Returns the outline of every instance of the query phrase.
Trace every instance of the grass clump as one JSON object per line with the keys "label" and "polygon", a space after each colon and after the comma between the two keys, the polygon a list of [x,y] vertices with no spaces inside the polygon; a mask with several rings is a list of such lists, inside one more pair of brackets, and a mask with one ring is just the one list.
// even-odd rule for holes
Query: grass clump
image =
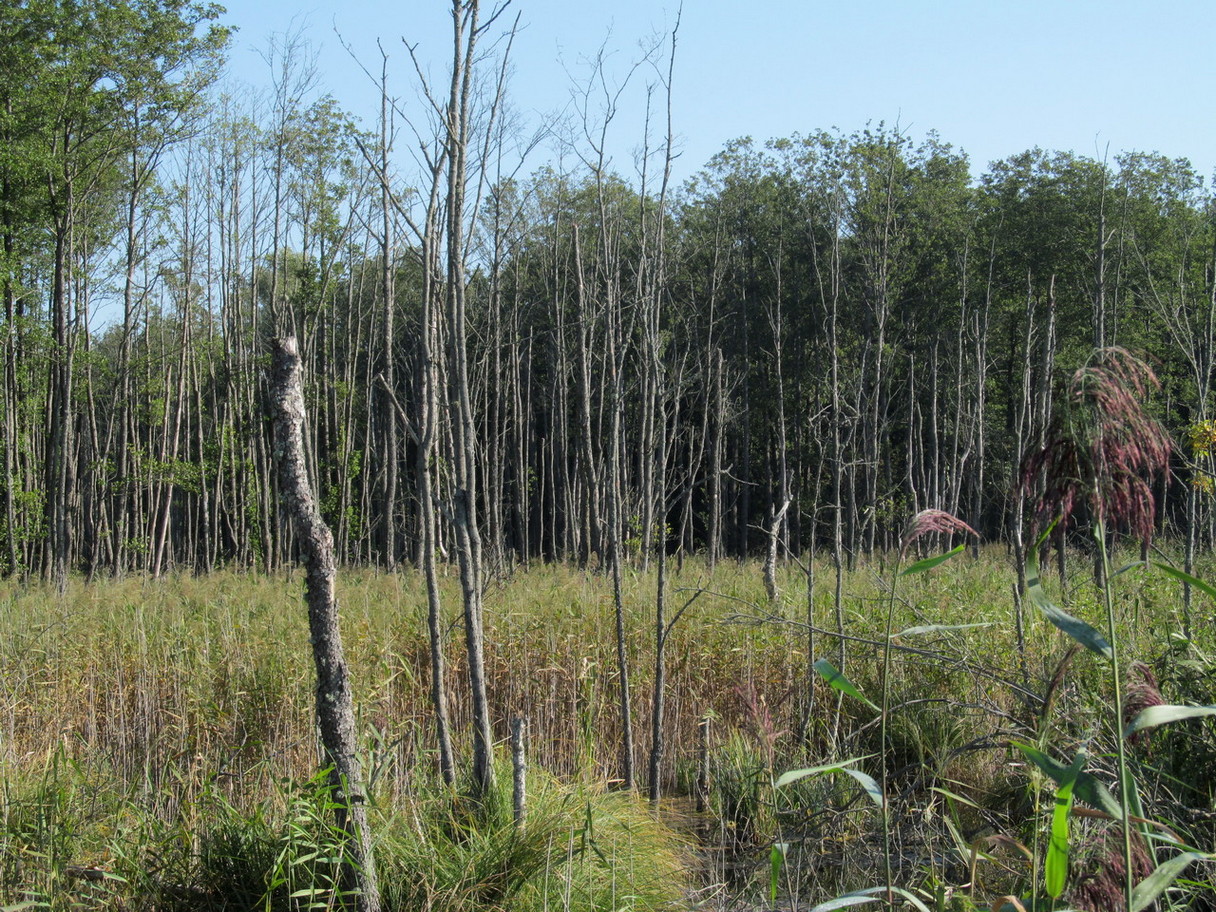
{"label": "grass clump", "polygon": [[[345,836],[333,823],[333,807],[326,774],[296,784],[282,779],[273,793],[247,807],[239,807],[218,788],[207,788],[168,823],[137,802],[103,788],[79,766],[53,757],[42,779],[23,791],[9,785],[0,810],[0,907],[26,909],[167,912],[238,910],[277,912],[343,908],[340,875]],[[481,805],[434,784],[375,810],[376,852],[385,910],[528,912],[552,909],[592,912],[626,909],[652,912],[675,907],[687,893],[688,859],[684,840],[657,820],[637,796],[559,784],[543,774],[534,774],[525,825],[514,823],[510,795],[499,793]]]}
{"label": "grass clump", "polygon": [[480,809],[467,806],[466,799],[439,793],[416,804],[413,814],[382,820],[377,849],[384,894],[391,909],[494,910],[658,910],[672,907],[684,897],[687,885],[687,860],[683,840],[656,820],[636,797],[623,793],[564,786],[543,778],[530,786],[528,816],[522,828],[514,824],[509,796],[499,793]]}

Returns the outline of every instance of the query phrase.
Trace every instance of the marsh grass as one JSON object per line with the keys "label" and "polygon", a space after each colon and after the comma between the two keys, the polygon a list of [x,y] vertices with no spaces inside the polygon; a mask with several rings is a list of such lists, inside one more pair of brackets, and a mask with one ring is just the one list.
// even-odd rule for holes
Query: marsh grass
{"label": "marsh grass", "polygon": [[[846,580],[847,675],[866,694],[891,693],[886,739],[871,708],[846,699],[835,731],[836,694],[806,666],[805,577],[795,569],[778,581],[783,597],[770,604],[757,565],[720,563],[712,575],[694,559],[672,580],[672,590],[707,590],[670,636],[667,724],[671,794],[688,794],[697,762],[699,720],[712,715],[712,811],[693,826],[708,854],[691,864],[686,844],[626,798],[609,792],[618,740],[611,589],[606,578],[566,567],[540,566],[493,583],[486,599],[487,669],[496,736],[505,743],[510,716],[529,717],[531,770],[528,845],[513,839],[509,794],[504,817],[472,822],[437,781],[428,695],[424,590],[417,575],[346,571],[339,579],[344,629],[373,794],[386,894],[400,908],[641,908],[642,884],[661,885],[646,903],[666,903],[691,880],[698,896],[766,898],[770,846],[787,843],[781,902],[814,902],[872,883],[883,858],[881,817],[849,780],[823,779],[777,795],[771,781],[783,770],[857,757],[870,776],[889,776],[894,880],[925,895],[1025,895],[1032,867],[996,837],[1029,846],[1035,842],[1035,773],[1009,745],[1016,738],[1052,746],[1058,759],[1089,743],[1096,777],[1110,773],[1109,675],[1093,656],[1073,655],[1060,631],[1029,613],[1019,655],[1006,554],[988,547],[934,572],[903,580],[892,603],[889,564],[864,564]],[[0,583],[0,769],[4,786],[0,838],[0,905],[34,901],[105,909],[158,890],[164,908],[179,889],[181,909],[205,895],[262,896],[260,908],[304,907],[302,890],[325,885],[324,850],[300,862],[327,839],[324,791],[311,786],[319,760],[311,716],[312,678],[300,577],[220,574],[71,584],[62,597],[40,587]],[[1150,664],[1168,702],[1208,701],[1216,675],[1211,626],[1196,625],[1192,641],[1179,640],[1181,600],[1174,585],[1135,570],[1120,577],[1114,608],[1125,658]],[[1151,735],[1137,759],[1146,805],[1161,803],[1195,840],[1210,839],[1213,775],[1189,759],[1216,756],[1216,725],[1201,720]],[[624,590],[639,712],[648,713],[652,578],[627,572]],[[1097,625],[1104,610],[1087,570],[1056,585],[1073,613]],[[448,687],[457,732],[469,723],[455,610],[451,611]],[[987,622],[987,627],[900,640],[885,667],[882,648],[888,608],[893,629]],[[831,591],[824,591],[811,614],[823,654],[835,655]],[[808,694],[815,700],[805,740],[795,737]],[[266,870],[296,877],[267,894]],[[444,576],[448,605],[459,605],[455,573]],[[292,824],[299,852],[281,857]],[[83,879],[76,869],[93,865],[103,879]]]}
{"label": "marsh grass", "polygon": [[[261,800],[232,801],[217,789],[206,789],[169,821],[107,789],[98,773],[56,756],[26,790],[14,784],[5,794],[0,829],[0,894],[11,909],[242,910],[281,912],[342,907],[339,880],[345,834],[332,823],[332,799],[323,773],[301,782],[283,780]],[[574,912],[626,908],[654,911],[672,908],[688,893],[690,863],[687,841],[653,817],[636,796],[591,787],[562,785],[541,772],[529,783],[532,802],[526,827],[515,826],[508,794],[479,805],[433,781],[414,795],[373,808],[377,855],[387,909],[504,910],[568,909]]]}
{"label": "marsh grass", "polygon": [[656,821],[634,795],[561,785],[542,775],[530,784],[531,804],[525,828],[515,826],[509,799],[500,794],[489,809],[471,813],[449,794],[434,793],[414,806],[414,814],[382,817],[378,845],[388,901],[394,909],[553,909],[590,910],[628,908],[649,911],[673,907],[686,894],[688,862],[685,840]]}

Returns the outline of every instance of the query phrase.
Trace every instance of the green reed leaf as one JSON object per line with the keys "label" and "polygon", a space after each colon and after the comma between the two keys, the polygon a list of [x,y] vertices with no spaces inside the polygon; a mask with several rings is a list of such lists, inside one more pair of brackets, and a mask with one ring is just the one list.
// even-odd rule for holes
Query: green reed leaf
{"label": "green reed leaf", "polygon": [[845,773],[857,781],[876,805],[882,808],[883,796],[881,788],[875,779],[862,771],[849,765],[870,758],[873,754],[834,763],[788,771],[777,779],[775,787],[780,788],[807,777],[830,773]]}
{"label": "green reed leaf", "polygon": [[1184,583],[1189,584],[1216,600],[1216,587],[1183,571],[1161,562],[1154,562],[1155,566],[1169,576]]}
{"label": "green reed leaf", "polygon": [[1113,652],[1110,645],[1098,630],[1082,620],[1071,615],[1051,602],[1041,584],[1037,556],[1037,548],[1031,548],[1027,557],[1027,592],[1031,600],[1044,616],[1054,625],[1080,644],[1109,661],[1113,659]]}
{"label": "green reed leaf", "polygon": [[1131,907],[1133,912],[1141,912],[1148,907],[1168,888],[1175,883],[1178,877],[1190,864],[1207,856],[1197,852],[1183,852],[1162,863],[1147,877],[1133,889]]}
{"label": "green reed leaf", "polygon": [[1136,717],[1126,728],[1124,732],[1125,737],[1146,729],[1173,722],[1187,719],[1216,716],[1216,706],[1157,705],[1148,707],[1139,713]]}
{"label": "green reed leaf", "polygon": [[860,701],[875,711],[881,711],[877,705],[864,696],[856,686],[839,670],[828,659],[820,659],[813,663],[814,669],[820,674],[831,687]]}
{"label": "green reed leaf", "polygon": [[788,843],[779,842],[773,844],[770,851],[770,900],[772,904],[776,905],[781,870],[788,850]]}
{"label": "green reed leaf", "polygon": [[[1090,774],[1082,770],[1076,774],[1073,788],[1074,796],[1092,807],[1102,811],[1113,818],[1122,818],[1122,812],[1118,802],[1104,784]],[[1060,764],[1032,745],[1014,741],[1013,746],[1017,747],[1025,756],[1056,783],[1060,785],[1068,774],[1069,767]]]}
{"label": "green reed leaf", "polygon": [[1073,793],[1074,785],[1087,756],[1083,751],[1077,754],[1072,763],[1065,771],[1063,780],[1059,785],[1056,791],[1050,837],[1045,866],[1045,887],[1049,895],[1055,900],[1063,893],[1067,878],[1069,851],[1069,820],[1073,802]]}
{"label": "green reed leaf", "polygon": [[912,564],[899,573],[900,577],[913,575],[925,572],[951,559],[965,550],[966,544],[961,544],[943,554],[923,559]]}
{"label": "green reed leaf", "polygon": [[914,626],[893,634],[893,638],[902,638],[942,632],[948,632],[993,626],[991,622],[974,623],[950,625],[936,624]]}
{"label": "green reed leaf", "polygon": [[929,912],[928,908],[923,901],[913,894],[903,888],[893,887],[873,887],[852,892],[827,901],[812,908],[811,912],[831,912],[835,910],[868,903],[884,901],[888,892],[900,896],[920,912]]}

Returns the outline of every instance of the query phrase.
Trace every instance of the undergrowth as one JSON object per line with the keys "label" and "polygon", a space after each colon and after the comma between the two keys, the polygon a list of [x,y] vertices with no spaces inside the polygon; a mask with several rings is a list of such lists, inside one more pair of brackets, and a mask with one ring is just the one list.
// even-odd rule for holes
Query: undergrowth
{"label": "undergrowth", "polygon": [[[274,792],[255,802],[234,802],[217,789],[208,789],[170,821],[99,785],[94,774],[56,754],[29,788],[11,787],[3,799],[0,888],[7,909],[113,909],[176,912],[241,909],[280,912],[341,907],[340,866],[344,834],[334,826],[327,774],[301,782],[281,781]],[[557,783],[539,772],[533,776],[526,822],[516,826],[509,794],[475,806],[459,793],[430,782],[424,792],[375,807],[371,815],[385,910],[519,910],[565,909],[577,912],[628,908],[644,912],[673,908],[688,892],[687,842],[653,817],[637,796]]]}
{"label": "undergrowth", "polygon": [[[340,585],[344,630],[373,796],[377,860],[388,909],[656,909],[685,903],[714,908],[750,901],[805,906],[871,883],[884,855],[882,815],[853,778],[833,774],[775,788],[784,770],[854,760],[857,771],[888,782],[894,879],[945,909],[955,897],[1021,895],[1036,874],[1025,853],[1040,851],[1053,788],[1011,743],[1040,744],[1063,763],[1085,746],[1093,776],[1114,782],[1107,674],[1101,664],[1024,606],[1019,623],[1005,552],[994,548],[899,584],[892,629],[988,625],[895,638],[885,680],[882,646],[891,567],[878,560],[847,575],[839,631],[828,563],[820,563],[809,629],[805,574],[790,566],[779,578],[780,598],[770,603],[757,565],[687,561],[671,587],[706,592],[670,634],[669,659],[667,801],[657,818],[633,797],[612,792],[619,743],[611,592],[604,577],[564,567],[536,567],[495,582],[486,597],[487,670],[497,737],[505,743],[510,716],[528,716],[531,772],[528,820],[522,832],[513,825],[509,793],[476,810],[437,783],[428,694],[424,592],[415,573],[344,572]],[[311,668],[299,579],[223,574],[72,584],[63,596],[36,586],[0,583],[0,774],[0,905],[35,908],[296,909],[333,905],[334,866],[341,853],[317,767]],[[1171,703],[1210,703],[1216,685],[1213,625],[1196,623],[1185,640],[1179,586],[1152,573],[1131,571],[1120,578],[1114,607],[1125,664],[1147,663]],[[1131,757],[1144,800],[1192,844],[1209,850],[1216,842],[1216,722],[1191,721],[1153,733]],[[652,577],[636,573],[625,580],[637,719],[648,714]],[[1073,615],[1098,624],[1103,610],[1086,560],[1072,560],[1072,574],[1049,585]],[[808,665],[808,651],[839,663],[839,632],[846,635],[843,671],[862,694],[891,693],[885,736],[876,709],[836,691]],[[457,615],[453,606],[448,689],[457,732],[468,723]],[[1076,875],[1104,857],[1104,822],[1087,818],[1077,822]],[[700,751],[699,722],[710,717],[710,795],[704,813],[691,809]],[[1169,899],[1198,908],[1206,886]],[[1195,592],[1196,620],[1213,609]],[[1194,884],[1207,884],[1201,865],[1190,872]]]}

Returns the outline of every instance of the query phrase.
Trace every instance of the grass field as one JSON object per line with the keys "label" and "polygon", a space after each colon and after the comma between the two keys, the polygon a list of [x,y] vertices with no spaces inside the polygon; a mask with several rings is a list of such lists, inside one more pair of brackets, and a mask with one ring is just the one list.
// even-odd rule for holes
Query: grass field
{"label": "grass field", "polygon": [[[534,566],[493,584],[486,598],[487,663],[504,792],[509,791],[508,724],[513,715],[529,720],[529,817],[522,831],[512,823],[510,794],[479,809],[438,785],[429,709],[424,594],[420,575],[347,571],[340,577],[343,629],[376,807],[372,816],[387,904],[391,909],[638,909],[759,903],[803,907],[884,882],[884,861],[891,858],[893,881],[931,908],[987,908],[997,897],[1041,895],[1056,784],[1012,744],[1022,742],[1066,767],[1081,747],[1094,780],[1112,785],[1115,766],[1109,668],[1026,605],[1019,624],[1008,557],[995,548],[892,583],[895,568],[874,563],[847,574],[838,614],[831,565],[817,562],[810,613],[806,574],[786,567],[778,601],[768,602],[758,564],[686,562],[669,586],[675,609],[699,591],[668,641],[666,802],[655,815],[641,799],[612,790],[621,756],[611,586],[605,576],[566,567]],[[312,717],[312,670],[300,576],[220,575],[74,583],[62,597],[35,585],[0,584],[0,771],[0,905],[9,908],[326,908],[335,905],[333,865],[342,852],[329,817]],[[1185,640],[1181,585],[1158,570],[1140,567],[1121,574],[1112,583],[1122,666],[1133,683],[1151,668],[1166,703],[1212,703],[1216,666],[1213,602],[1197,591]],[[1164,822],[1178,841],[1205,853],[1215,847],[1216,725],[1197,719],[1152,731],[1129,748],[1145,817]],[[637,767],[644,770],[651,699],[654,578],[636,572],[626,579]],[[1054,907],[1083,906],[1096,877],[1111,870],[1111,821],[1073,814],[1068,890]],[[1049,575],[1044,586],[1071,614],[1101,628],[1104,608],[1086,560],[1064,584]],[[454,571],[445,580],[451,623],[448,690],[459,735],[468,718],[458,626],[458,589]],[[1185,909],[1210,907],[1207,863],[1198,863],[1161,900]],[[693,808],[706,717],[711,790],[703,813]],[[830,688],[810,657],[839,666],[861,698]],[[861,776],[829,770],[777,787],[782,772],[845,762]],[[860,786],[886,781],[886,815]],[[888,611],[893,622],[890,661],[884,662]]]}

